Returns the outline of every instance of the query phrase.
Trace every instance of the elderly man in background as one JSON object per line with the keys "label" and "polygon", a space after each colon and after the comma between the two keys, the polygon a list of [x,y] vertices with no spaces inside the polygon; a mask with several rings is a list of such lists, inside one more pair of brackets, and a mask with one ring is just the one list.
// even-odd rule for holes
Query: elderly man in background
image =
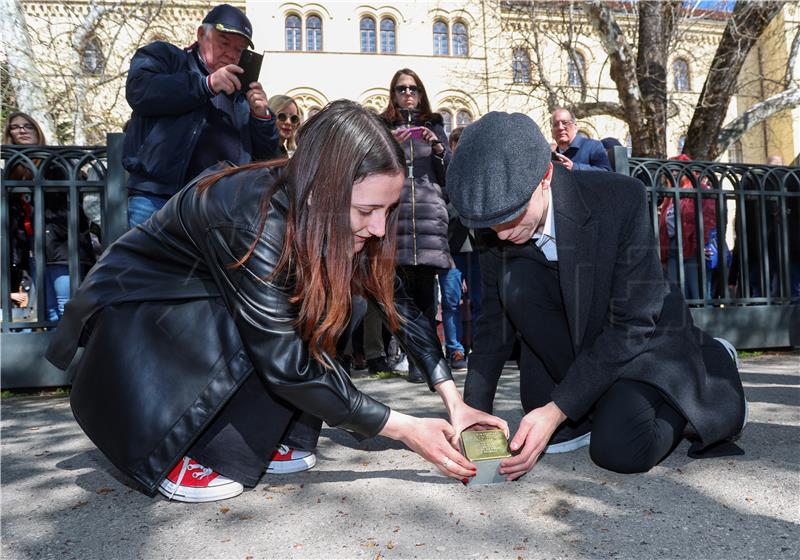
{"label": "elderly man in background", "polygon": [[126,83],[126,98],[132,109],[132,116],[126,130],[123,163],[129,174],[128,224],[133,227],[146,220],[191,179],[206,168],[224,160],[239,164],[276,157],[279,141],[274,116],[269,109],[266,94],[259,82],[242,84],[238,77],[244,70],[237,65],[241,54],[249,45],[252,49],[252,26],[243,12],[234,6],[223,4],[215,7],[207,14],[197,32],[197,41],[185,50],[158,40],[137,50],[132,60]]}
{"label": "elderly man in background", "polygon": [[556,142],[556,146],[553,152],[553,161],[570,170],[584,170],[613,171],[603,145],[599,141],[590,139],[578,134],[577,126],[574,115],[566,108],[558,108],[551,114],[551,129],[553,138]]}

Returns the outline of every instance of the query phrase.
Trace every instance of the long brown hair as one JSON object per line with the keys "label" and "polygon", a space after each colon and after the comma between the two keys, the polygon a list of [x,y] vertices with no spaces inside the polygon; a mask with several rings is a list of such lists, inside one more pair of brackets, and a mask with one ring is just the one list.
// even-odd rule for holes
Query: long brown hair
{"label": "long brown hair", "polygon": [[[323,353],[335,358],[337,342],[349,322],[352,308],[351,293],[371,296],[384,307],[390,329],[396,330],[400,323],[394,301],[397,207],[389,210],[384,238],[370,237],[361,252],[355,253],[350,211],[353,184],[373,175],[405,173],[404,154],[383,122],[375,115],[352,101],[340,100],[331,103],[303,124],[298,133],[298,147],[292,159],[257,163],[211,175],[199,183],[198,190],[209,188],[221,177],[236,173],[239,169],[282,168],[276,186],[266,191],[261,203],[259,233],[264,229],[271,196],[279,188],[285,188],[290,198],[282,256],[271,277],[286,276],[293,281],[291,303],[299,307],[295,326],[302,339],[308,343],[310,354],[323,365],[328,366]],[[237,264],[243,265],[255,249],[255,243]]]}
{"label": "long brown hair", "polygon": [[404,121],[395,100],[395,87],[401,75],[407,75],[413,78],[418,89],[419,101],[417,108],[417,121],[422,122],[430,120],[432,116],[432,112],[429,100],[424,85],[418,75],[413,71],[407,68],[404,68],[397,71],[394,75],[390,83],[389,90],[389,102],[387,107],[380,115],[383,120],[391,126],[395,125]]}

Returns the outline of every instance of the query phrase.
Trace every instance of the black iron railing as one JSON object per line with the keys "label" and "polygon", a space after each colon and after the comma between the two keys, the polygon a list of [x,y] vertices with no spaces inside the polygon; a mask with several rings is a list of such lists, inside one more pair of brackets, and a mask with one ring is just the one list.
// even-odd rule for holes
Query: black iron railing
{"label": "black iron railing", "polygon": [[[66,254],[62,256],[68,269],[70,293],[74,293],[86,271],[85,255],[87,248],[82,242],[91,238],[95,245],[87,250],[98,252],[127,230],[125,176],[122,164],[122,134],[109,134],[106,146],[78,147],[3,145],[0,155],[2,162],[2,191],[0,197],[0,306],[3,310],[0,331],[4,347],[2,363],[3,370],[2,387],[65,384],[41,381],[53,372],[41,374],[49,368],[40,356],[49,334],[58,323],[47,315],[47,244],[54,234],[55,214],[58,214],[58,227],[66,226]],[[20,313],[19,299],[12,299],[12,294],[18,294],[23,279],[27,280],[28,298],[26,314]],[[21,374],[31,376],[30,382],[15,382],[15,375],[21,371],[20,363],[26,364]],[[28,372],[34,363],[39,371]]]}

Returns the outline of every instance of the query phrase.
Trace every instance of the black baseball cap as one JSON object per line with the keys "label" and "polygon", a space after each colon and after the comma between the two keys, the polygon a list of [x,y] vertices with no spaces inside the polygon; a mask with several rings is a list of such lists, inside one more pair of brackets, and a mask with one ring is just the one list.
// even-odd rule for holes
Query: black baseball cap
{"label": "black baseball cap", "polygon": [[204,24],[212,24],[216,30],[227,33],[232,33],[240,35],[246,38],[251,48],[255,48],[252,39],[252,26],[249,20],[246,16],[240,9],[229,4],[221,4],[213,8],[205,17],[202,22]]}

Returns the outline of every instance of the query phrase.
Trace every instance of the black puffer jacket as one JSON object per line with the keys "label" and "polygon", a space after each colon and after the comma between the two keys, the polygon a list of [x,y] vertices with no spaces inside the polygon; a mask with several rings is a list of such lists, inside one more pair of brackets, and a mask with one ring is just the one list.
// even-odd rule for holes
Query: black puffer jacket
{"label": "black puffer jacket", "polygon": [[[400,200],[398,222],[397,264],[402,265],[426,265],[442,269],[450,269],[450,256],[448,240],[448,214],[443,192],[446,170],[451,158],[448,142],[440,115],[434,113],[430,120],[415,123],[415,126],[425,126],[433,131],[446,149],[441,156],[435,155],[431,146],[424,141],[411,139],[403,143],[405,155],[413,170],[413,185],[410,177],[406,178]],[[406,125],[397,124],[391,128],[399,128]]]}
{"label": "black puffer jacket", "polygon": [[[201,195],[190,183],[147,221],[124,235],[105,252],[69,304],[45,357],[59,368],[66,369],[79,346],[85,346],[73,383],[70,405],[80,426],[114,465],[154,493],[163,478],[252,371],[265,381],[273,395],[334,425],[369,437],[379,432],[387,421],[390,409],[358,390],[334,359],[327,370],[310,357],[306,346],[293,327],[297,309],[287,300],[292,289],[279,279],[268,280],[280,257],[286,225],[288,194],[281,188],[271,198],[265,230],[257,237],[259,208],[266,189],[272,188],[275,177],[267,170],[249,170],[225,177]],[[452,378],[432,327],[397,286],[396,302],[404,322],[398,336],[414,363],[425,373],[430,387]],[[256,249],[243,267],[230,267],[256,241]]]}

